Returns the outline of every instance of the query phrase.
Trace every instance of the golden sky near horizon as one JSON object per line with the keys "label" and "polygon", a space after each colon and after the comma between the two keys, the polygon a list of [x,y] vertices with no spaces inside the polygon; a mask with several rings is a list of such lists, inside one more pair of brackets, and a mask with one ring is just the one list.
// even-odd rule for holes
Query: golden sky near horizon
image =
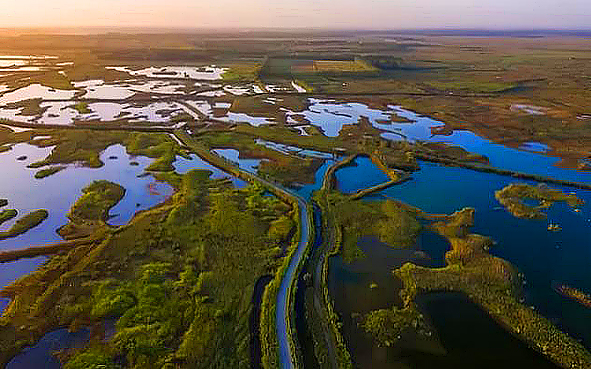
{"label": "golden sky near horizon", "polygon": [[248,0],[40,0],[4,0],[0,14],[0,27],[92,27],[97,26],[206,28],[217,27],[298,27],[384,29],[453,27],[458,28],[591,28],[591,0],[489,0],[485,1],[465,0]]}

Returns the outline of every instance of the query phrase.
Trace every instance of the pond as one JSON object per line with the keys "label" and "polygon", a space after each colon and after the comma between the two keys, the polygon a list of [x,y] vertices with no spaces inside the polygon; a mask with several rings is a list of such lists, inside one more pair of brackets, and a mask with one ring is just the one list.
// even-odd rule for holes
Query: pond
{"label": "pond", "polygon": [[531,348],[526,344],[508,332],[477,305],[468,299],[465,295],[457,293],[430,293],[418,297],[417,302],[421,311],[428,317],[435,331],[444,353],[426,352],[422,350],[404,349],[398,354],[409,367],[420,369],[459,369],[486,368],[490,369],[505,368],[519,368],[558,369],[559,367]]}
{"label": "pond", "polygon": [[[509,184],[518,182],[533,183],[488,173],[484,173],[422,162],[420,171],[413,173],[411,181],[389,188],[373,195],[367,199],[395,198],[433,214],[448,214],[466,207],[476,208],[475,223],[472,231],[492,238],[497,244],[491,249],[491,253],[513,263],[526,278],[526,303],[532,305],[543,315],[575,338],[582,340],[586,347],[591,347],[591,310],[555,292],[554,286],[564,284],[587,292],[591,291],[591,226],[591,192],[552,185],[567,192],[574,192],[586,202],[577,213],[565,204],[556,204],[546,211],[548,220],[529,220],[516,218],[501,208],[493,193]],[[547,228],[549,223],[559,224],[563,229],[559,232],[549,232]]]}
{"label": "pond", "polygon": [[83,327],[74,332],[69,332],[67,328],[59,329],[46,334],[38,343],[33,346],[26,348],[9,362],[6,367],[8,369],[31,368],[58,369],[62,367],[57,357],[53,354],[61,350],[65,350],[84,346],[91,339],[91,329]]}
{"label": "pond", "polygon": [[[446,126],[443,122],[424,116],[398,106],[391,105],[385,110],[369,108],[366,104],[358,103],[345,103],[334,100],[324,100],[309,98],[310,107],[303,112],[287,114],[302,115],[312,124],[320,128],[324,134],[330,137],[337,137],[344,125],[357,124],[360,117],[366,117],[373,126],[383,132],[381,136],[386,139],[395,141],[406,140],[412,142],[421,141],[425,142],[444,143],[461,147],[470,152],[484,155],[490,159],[490,164],[495,167],[537,175],[587,183],[591,183],[591,172],[560,168],[555,165],[561,160],[556,157],[543,155],[552,149],[546,145],[535,142],[528,142],[523,144],[520,149],[509,148],[500,144],[496,144],[469,131],[457,130],[448,135],[434,134],[433,129]],[[395,116],[402,118],[407,122],[396,122]]]}
{"label": "pond", "polygon": [[[443,262],[443,255],[449,248],[449,243],[442,237],[429,231],[422,231],[419,235],[414,246],[409,248],[394,248],[380,241],[376,237],[368,236],[361,237],[358,242],[358,246],[366,256],[349,263],[345,262],[341,255],[329,258],[329,291],[335,305],[335,309],[341,318],[343,323],[342,330],[345,340],[355,362],[360,367],[373,367],[379,364],[381,359],[389,350],[378,347],[370,337],[358,326],[359,320],[363,315],[377,309],[390,308],[395,305],[400,306],[402,302],[397,292],[403,287],[401,281],[393,277],[392,271],[407,262],[412,262],[419,265],[431,267],[441,266]],[[393,367],[387,365],[383,367]]]}
{"label": "pond", "polygon": [[390,178],[379,168],[372,162],[371,158],[364,156],[359,156],[351,164],[340,168],[335,173],[337,184],[337,188],[342,192],[348,194],[354,193],[360,190],[378,185],[390,181]]}
{"label": "pond", "polygon": [[255,117],[244,113],[240,113],[228,112],[225,116],[217,118],[216,119],[230,123],[247,123],[255,127],[258,127],[262,125],[272,124],[276,122],[272,118],[262,117]]}
{"label": "pond", "polygon": [[216,149],[212,151],[222,157],[234,163],[238,164],[239,168],[255,175],[262,160],[258,159],[240,158],[240,152],[235,149]]}
{"label": "pond", "polygon": [[217,80],[222,78],[222,75],[229,69],[217,67],[212,65],[212,66],[193,67],[183,66],[150,67],[144,69],[134,70],[128,67],[106,67],[109,69],[128,73],[134,76],[142,76],[150,78],[156,78],[163,79],[167,78],[184,79],[207,80]]}
{"label": "pond", "polygon": [[60,90],[51,88],[38,84],[31,84],[31,85],[6,93],[0,97],[0,104],[7,104],[21,101],[29,99],[56,100],[63,100],[72,99],[77,91],[73,90]]}
{"label": "pond", "polygon": [[324,162],[316,172],[314,178],[314,183],[310,184],[293,184],[292,187],[295,192],[306,200],[310,200],[314,192],[318,190],[322,187],[324,176],[327,171],[336,161],[331,159],[329,160],[325,160]]}
{"label": "pond", "polygon": [[[117,183],[126,188],[125,196],[116,206],[111,209],[109,223],[115,225],[126,224],[136,212],[150,208],[162,202],[172,194],[172,186],[158,182],[151,176],[140,176],[154,159],[140,156],[135,157],[128,154],[122,145],[109,146],[100,156],[104,166],[100,168],[87,168],[69,164],[66,169],[43,179],[34,178],[36,169],[27,168],[27,165],[45,158],[52,148],[39,148],[26,144],[16,144],[11,151],[0,154],[0,164],[5,174],[0,179],[0,197],[9,199],[8,208],[16,209],[21,216],[40,208],[48,209],[49,217],[37,227],[17,237],[0,241],[0,250],[11,250],[40,245],[61,240],[55,230],[68,222],[66,215],[72,205],[81,194],[82,189],[93,181],[102,179]],[[15,219],[2,225],[2,229],[7,229],[14,223]],[[27,157],[22,161],[16,160],[23,155]],[[139,165],[130,165],[136,161]]]}

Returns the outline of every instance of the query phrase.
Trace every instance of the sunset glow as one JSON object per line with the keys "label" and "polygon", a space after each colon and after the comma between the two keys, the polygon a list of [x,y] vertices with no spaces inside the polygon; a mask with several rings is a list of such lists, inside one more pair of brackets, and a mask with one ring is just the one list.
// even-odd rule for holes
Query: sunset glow
{"label": "sunset glow", "polygon": [[283,0],[279,1],[261,0],[242,1],[238,0],[173,0],[169,1],[151,0],[104,0],[96,1],[56,0],[49,2],[45,0],[24,0],[20,1],[5,1],[0,16],[0,26],[5,27],[88,27],[100,26],[119,27],[210,28],[216,27],[231,28],[242,27],[257,28],[261,27],[302,28],[308,27],[323,28],[339,28],[388,29],[454,27],[483,28],[582,28],[588,26],[588,20],[591,15],[591,2],[584,0],[569,0],[558,2],[551,0],[529,1],[524,0],[512,1],[506,0],[479,2],[471,0],[398,0],[394,1],[376,0],[364,1],[344,0],[337,5],[332,1],[326,0],[310,1]]}

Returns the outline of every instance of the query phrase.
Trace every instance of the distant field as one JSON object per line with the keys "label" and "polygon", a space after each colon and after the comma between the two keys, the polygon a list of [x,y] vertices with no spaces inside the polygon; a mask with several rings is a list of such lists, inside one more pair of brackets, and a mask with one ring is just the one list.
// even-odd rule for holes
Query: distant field
{"label": "distant field", "polygon": [[500,92],[509,90],[518,86],[518,83],[504,82],[483,82],[471,81],[449,82],[430,82],[426,84],[439,90],[465,90],[475,92],[481,92],[485,93]]}
{"label": "distant field", "polygon": [[364,62],[359,60],[353,61],[314,61],[314,71],[319,72],[363,72],[374,71],[377,69],[372,66]]}
{"label": "distant field", "polygon": [[283,59],[274,58],[270,58],[263,68],[264,74],[273,75],[307,74],[322,73],[348,73],[367,72],[378,71],[375,67],[361,60],[317,60],[297,59],[281,58]]}

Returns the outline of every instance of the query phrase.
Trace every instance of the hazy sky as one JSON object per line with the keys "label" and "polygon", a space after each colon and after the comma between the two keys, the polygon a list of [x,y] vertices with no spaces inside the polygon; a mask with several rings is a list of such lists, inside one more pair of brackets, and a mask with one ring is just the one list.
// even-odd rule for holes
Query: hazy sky
{"label": "hazy sky", "polygon": [[457,28],[591,28],[591,0],[488,0],[484,1],[470,0],[3,0],[0,16],[0,27],[113,26],[179,27],[183,28],[220,27],[305,27],[383,29],[452,27]]}

